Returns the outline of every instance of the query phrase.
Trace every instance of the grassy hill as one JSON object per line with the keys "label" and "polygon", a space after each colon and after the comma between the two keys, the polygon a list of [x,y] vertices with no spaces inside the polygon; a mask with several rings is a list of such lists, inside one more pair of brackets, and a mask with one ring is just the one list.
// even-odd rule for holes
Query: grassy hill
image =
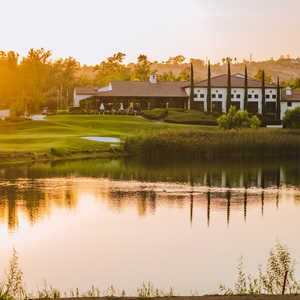
{"label": "grassy hill", "polygon": [[[259,69],[264,69],[268,75],[271,75],[274,82],[276,82],[278,75],[283,83],[284,82],[290,81],[300,77],[300,58],[296,59],[283,59],[275,60],[271,59],[266,61],[262,61],[254,62],[245,61],[242,63],[232,63],[232,73],[243,73],[245,64],[247,64],[249,76],[254,77],[257,73]],[[189,67],[189,63],[177,64],[160,63],[156,62],[158,63],[153,63],[152,68],[153,71],[157,71],[158,74],[170,73],[171,72],[177,76]],[[202,60],[195,60],[194,67],[195,79],[198,80],[207,79],[207,68]],[[212,64],[212,76],[227,73],[227,65],[222,63]],[[77,75],[83,75],[87,78],[94,79],[96,75],[96,71],[91,67],[83,66]],[[128,66],[133,69],[135,65],[134,63],[130,63]]]}

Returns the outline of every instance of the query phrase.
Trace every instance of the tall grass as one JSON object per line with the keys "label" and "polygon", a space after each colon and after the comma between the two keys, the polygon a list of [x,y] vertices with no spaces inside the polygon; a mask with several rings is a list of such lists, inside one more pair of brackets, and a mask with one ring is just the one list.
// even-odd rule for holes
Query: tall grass
{"label": "tall grass", "polygon": [[270,251],[267,263],[264,269],[260,265],[258,268],[258,274],[256,277],[250,274],[245,273],[243,266],[243,260],[241,259],[237,268],[237,280],[233,288],[228,288],[223,285],[219,287],[221,292],[226,295],[261,295],[259,294],[277,295],[281,294],[283,289],[285,274],[287,274],[286,289],[288,294],[300,294],[300,281],[295,280],[295,264],[288,249],[278,242],[277,242],[274,248]]}
{"label": "tall grass", "polygon": [[[300,294],[300,282],[295,279],[295,261],[293,260],[289,251],[286,247],[277,242],[274,248],[270,251],[266,266],[264,270],[260,265],[258,269],[258,276],[255,277],[250,274],[245,273],[242,258],[237,269],[238,273],[237,280],[232,289],[220,284],[220,292],[225,295],[258,295],[262,294],[275,295],[281,294],[285,273],[288,272],[286,287],[287,294]],[[127,297],[127,293],[123,290],[116,289],[113,285],[109,285],[108,288],[101,290],[93,286],[83,293],[77,288],[68,292],[64,292],[50,285],[46,281],[43,288],[39,289],[35,292],[26,292],[23,281],[23,273],[19,266],[17,252],[13,248],[13,254],[9,264],[9,268],[7,273],[6,280],[0,284],[0,300],[13,300],[38,299],[80,298],[95,297],[123,298]],[[174,297],[175,293],[172,287],[167,291],[162,289],[156,288],[152,282],[148,281],[141,284],[137,289],[137,296],[142,299],[146,298],[161,297]],[[191,290],[191,296],[199,296],[198,290]]]}
{"label": "tall grass", "polygon": [[269,158],[296,157],[300,155],[300,131],[271,129],[261,129],[255,130],[251,129],[235,131],[209,130],[193,129],[189,130],[185,129],[175,130],[164,130],[127,138],[124,146],[126,151],[130,154],[151,160],[164,159],[188,159],[203,158],[207,159],[222,158]]}

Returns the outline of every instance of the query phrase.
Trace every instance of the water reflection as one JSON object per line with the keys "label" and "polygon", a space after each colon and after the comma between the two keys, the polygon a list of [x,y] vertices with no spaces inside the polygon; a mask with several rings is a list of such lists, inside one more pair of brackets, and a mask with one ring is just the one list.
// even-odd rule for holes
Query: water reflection
{"label": "water reflection", "polygon": [[221,210],[226,217],[226,225],[230,226],[231,210],[242,210],[244,222],[247,222],[247,210],[250,205],[260,206],[260,215],[264,216],[266,202],[273,202],[278,209],[280,200],[286,192],[291,193],[296,205],[300,204],[300,182],[298,162],[263,164],[221,165],[217,162],[194,165],[173,165],[153,166],[143,165],[123,160],[88,160],[82,161],[48,164],[38,164],[16,168],[0,169],[0,223],[7,226],[9,232],[15,232],[20,227],[19,216],[24,216],[30,225],[51,216],[51,212],[54,207],[70,210],[76,209],[78,202],[78,196],[82,191],[96,200],[105,202],[110,210],[119,214],[127,207],[135,205],[139,216],[143,217],[150,214],[154,215],[158,206],[162,205],[182,207],[189,203],[190,210],[189,221],[192,226],[194,219],[194,206],[197,201],[206,206],[206,223],[209,228],[211,224],[211,210]]}
{"label": "water reflection", "polygon": [[[151,280],[156,286],[167,289],[172,284],[180,294],[189,294],[190,288],[198,288],[201,293],[216,293],[218,284],[222,282],[230,286],[235,280],[235,267],[238,257],[244,255],[250,269],[265,261],[265,256],[277,239],[288,245],[296,258],[300,259],[299,229],[300,225],[300,182],[298,162],[253,162],[249,163],[227,162],[206,162],[195,164],[174,164],[146,165],[126,160],[88,160],[73,162],[38,164],[16,168],[0,168],[0,270],[5,268],[13,245],[19,252],[28,287],[43,286],[43,278],[56,287],[66,290],[73,288],[85,289],[93,284],[103,289],[112,283],[134,295],[137,285],[142,281]],[[33,256],[36,262],[33,268],[32,261]]]}

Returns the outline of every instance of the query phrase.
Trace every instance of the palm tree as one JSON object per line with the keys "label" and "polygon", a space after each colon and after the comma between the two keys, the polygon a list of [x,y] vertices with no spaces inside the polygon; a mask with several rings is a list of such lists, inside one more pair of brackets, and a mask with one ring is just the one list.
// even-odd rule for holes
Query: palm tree
{"label": "palm tree", "polygon": [[212,110],[211,99],[211,71],[210,60],[208,63],[208,80],[207,97],[207,112],[209,112],[209,114]]}
{"label": "palm tree", "polygon": [[248,109],[248,75],[247,66],[245,66],[245,76],[244,91],[245,92],[244,97],[244,111],[247,111]]}
{"label": "palm tree", "polygon": [[228,74],[227,91],[226,108],[226,112],[227,114],[229,110],[231,105],[231,74],[230,61],[228,61]]}

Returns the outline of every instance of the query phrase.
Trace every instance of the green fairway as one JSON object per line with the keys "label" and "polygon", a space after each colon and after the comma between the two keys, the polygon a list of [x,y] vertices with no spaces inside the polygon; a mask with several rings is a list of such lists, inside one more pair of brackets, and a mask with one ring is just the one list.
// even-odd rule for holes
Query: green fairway
{"label": "green fairway", "polygon": [[[137,134],[160,129],[186,127],[182,125],[169,124],[149,121],[142,118],[133,116],[97,115],[58,115],[49,117],[44,121],[32,121],[12,122],[0,121],[0,154],[15,153],[52,153],[63,156],[69,153],[101,151],[109,151],[110,147],[109,143],[96,142],[80,139],[80,137],[91,136],[116,137],[124,140],[128,136],[133,136]],[[194,128],[198,126],[188,126]]]}

